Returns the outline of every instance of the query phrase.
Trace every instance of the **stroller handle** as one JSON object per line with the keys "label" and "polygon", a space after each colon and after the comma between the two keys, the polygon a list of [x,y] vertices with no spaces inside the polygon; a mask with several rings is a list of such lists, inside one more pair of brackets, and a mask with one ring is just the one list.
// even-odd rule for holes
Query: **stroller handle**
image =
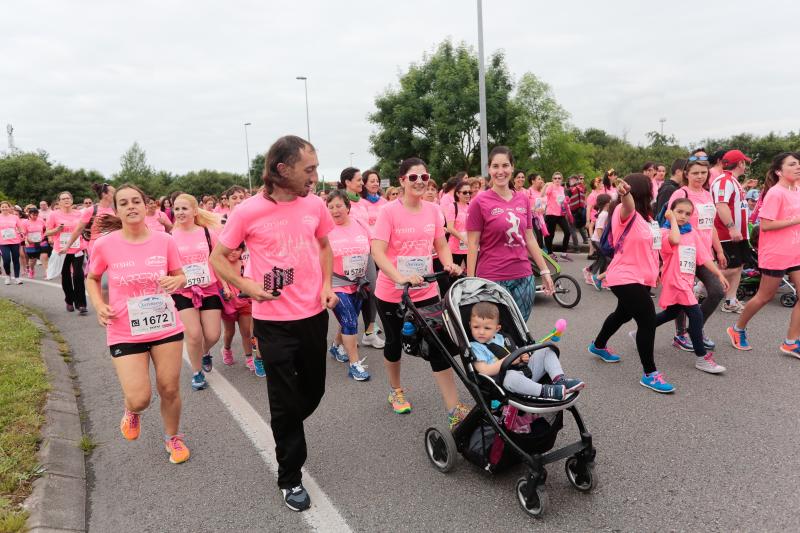
{"label": "stroller handle", "polygon": [[507,356],[502,360],[500,372],[498,376],[499,383],[502,384],[506,374],[509,369],[520,357],[526,353],[532,352],[544,348],[550,348],[555,352],[557,356],[560,356],[560,349],[553,343],[548,342],[544,343],[540,343],[524,346],[517,349]]}
{"label": "stroller handle", "polygon": [[[430,274],[426,274],[422,276],[423,280],[430,283],[438,280],[438,279],[446,277],[450,275],[450,273],[446,271],[441,271],[439,272],[435,272]],[[412,287],[411,283],[405,283],[403,291],[403,299],[410,299],[409,291]]]}

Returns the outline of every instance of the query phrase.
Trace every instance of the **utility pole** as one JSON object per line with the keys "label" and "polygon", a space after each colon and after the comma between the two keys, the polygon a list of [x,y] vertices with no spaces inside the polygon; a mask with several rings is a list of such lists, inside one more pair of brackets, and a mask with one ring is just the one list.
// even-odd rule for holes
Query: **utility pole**
{"label": "utility pole", "polygon": [[307,76],[297,76],[296,79],[304,81],[305,93],[306,112],[307,124],[307,141],[311,143],[310,129],[309,108],[308,101]]}
{"label": "utility pole", "polygon": [[249,194],[252,194],[252,183],[251,160],[249,154],[249,141],[248,137],[247,126],[250,126],[251,124],[249,121],[244,124],[244,130],[246,142],[246,148],[247,166],[248,176]]}
{"label": "utility pole", "polygon": [[480,123],[480,143],[481,165],[481,176],[488,176],[488,140],[486,110],[486,95],[485,78],[484,55],[483,30],[482,5],[482,0],[477,0],[478,26],[479,54],[479,101]]}
{"label": "utility pole", "polygon": [[663,117],[659,119],[661,130],[660,129],[662,137],[664,134],[664,124],[667,120],[667,119]]}

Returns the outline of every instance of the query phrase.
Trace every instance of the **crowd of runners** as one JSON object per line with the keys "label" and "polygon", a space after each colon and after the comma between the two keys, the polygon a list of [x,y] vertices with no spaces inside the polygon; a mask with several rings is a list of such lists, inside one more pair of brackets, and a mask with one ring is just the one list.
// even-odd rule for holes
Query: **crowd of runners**
{"label": "crowd of runners", "polygon": [[[609,364],[622,358],[607,342],[626,322],[635,321],[634,338],[643,369],[640,384],[662,394],[676,390],[655,363],[655,328],[675,320],[674,347],[695,353],[695,368],[708,373],[725,372],[713,354],[720,336],[739,350],[751,350],[745,326],[774,295],[783,280],[800,286],[800,153],[777,154],[764,178],[747,176],[749,158],[737,149],[709,153],[701,148],[669,165],[646,161],[640,172],[621,177],[611,168],[587,184],[585,177],[517,173],[510,149],[498,146],[490,153],[488,177],[471,177],[464,171],[438,185],[422,159],[404,159],[395,174],[400,186],[381,190],[381,178],[376,171],[345,167],[335,191],[317,191],[317,152],[309,142],[290,135],[277,140],[266,153],[263,187],[252,191],[235,185],[220,195],[193,196],[179,191],[157,199],[133,184],[95,184],[96,198],[83,199],[79,208],[69,190],[59,193],[52,201],[22,207],[0,201],[0,245],[5,285],[24,285],[26,278],[60,279],[67,313],[88,314],[87,296],[107,334],[107,342],[125,400],[120,432],[129,441],[140,437],[141,415],[151,402],[150,361],[154,368],[169,461],[184,463],[191,454],[180,431],[182,354],[185,350],[191,365],[191,388],[199,392],[208,386],[205,376],[220,362],[230,366],[241,360],[253,375],[266,379],[278,464],[278,484],[287,506],[300,512],[311,504],[300,477],[307,451],[302,422],[315,410],[325,392],[326,354],[343,364],[348,377],[363,383],[371,379],[360,345],[383,350],[390,410],[400,414],[412,411],[401,372],[403,317],[398,314],[404,285],[412,285],[411,298],[420,307],[437,302],[450,282],[427,283],[422,276],[437,271],[480,277],[499,283],[510,293],[526,320],[532,316],[535,287],[532,263],[538,267],[545,293],[554,290],[544,253],[567,260],[580,244],[589,244],[592,264],[584,270],[585,281],[599,291],[608,290],[618,299],[587,350]],[[429,363],[451,429],[470,411],[460,400],[452,369],[442,357],[431,357]],[[781,352],[800,358],[800,306],[791,310],[785,337],[775,340]],[[760,271],[758,291],[745,304],[736,297],[743,267]],[[704,324],[717,309],[733,315],[726,331],[708,331]],[[338,320],[338,330],[328,346],[328,310]],[[555,384],[542,395],[559,400],[567,390]],[[232,352],[238,327],[242,354]],[[564,235],[556,256],[556,228]],[[660,289],[657,313],[654,289]]]}

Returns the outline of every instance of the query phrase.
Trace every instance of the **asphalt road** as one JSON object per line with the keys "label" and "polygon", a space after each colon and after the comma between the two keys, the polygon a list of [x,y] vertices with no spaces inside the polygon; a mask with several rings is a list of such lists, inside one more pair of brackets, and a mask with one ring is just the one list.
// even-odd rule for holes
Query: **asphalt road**
{"label": "asphalt road", "polygon": [[[800,500],[796,488],[800,423],[794,410],[800,395],[795,382],[800,362],[776,351],[790,312],[775,300],[754,319],[749,329],[753,352],[735,352],[723,334],[733,315],[717,312],[706,330],[718,342],[717,361],[729,369],[724,375],[712,376],[693,369],[693,355],[671,348],[672,327],[666,324],[656,335],[656,363],[678,390],[671,396],[661,396],[638,385],[641,369],[627,326],[610,343],[623,357],[622,363],[611,366],[589,356],[585,348],[616,301],[612,294],[583,286],[583,299],[576,309],[564,310],[549,298],[538,298],[530,323],[535,335],[545,334],[559,317],[570,322],[561,343],[562,362],[568,374],[581,377],[589,384],[578,405],[595,440],[599,486],[591,495],[577,493],[567,482],[561,462],[548,467],[549,512],[541,522],[527,517],[517,506],[513,486],[522,468],[491,477],[460,458],[457,468],[446,476],[433,470],[422,447],[424,429],[446,421],[427,363],[407,357],[402,374],[415,411],[407,417],[393,414],[386,401],[388,390],[380,352],[365,348],[372,380],[361,384],[347,378],[345,366],[328,359],[327,391],[319,410],[305,423],[310,452],[306,467],[350,529],[358,531],[460,531],[481,528],[494,530],[611,531],[694,530],[723,531],[800,531]],[[40,308],[62,332],[73,351],[87,430],[100,444],[88,459],[88,522],[90,531],[268,531],[330,529],[344,524],[314,522],[284,507],[275,484],[276,476],[229,410],[213,391],[191,392],[187,367],[183,378],[183,429],[193,456],[186,465],[170,465],[163,447],[157,397],[144,417],[142,438],[127,443],[118,432],[123,400],[105,344],[105,335],[94,318],[65,313],[59,288],[28,283],[20,287],[0,286],[0,296]],[[225,367],[218,356],[214,372],[224,375],[263,421],[269,422],[265,383],[246,371],[241,356],[233,367]],[[573,424],[568,416],[557,444],[578,438]],[[579,279],[583,260],[565,264],[565,270]]]}

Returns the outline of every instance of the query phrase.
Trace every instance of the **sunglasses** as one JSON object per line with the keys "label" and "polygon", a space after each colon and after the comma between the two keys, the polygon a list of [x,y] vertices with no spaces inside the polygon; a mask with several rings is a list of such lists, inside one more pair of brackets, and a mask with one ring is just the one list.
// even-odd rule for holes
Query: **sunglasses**
{"label": "sunglasses", "polygon": [[465,191],[459,191],[459,194],[464,195],[472,195],[472,192],[469,190]]}
{"label": "sunglasses", "polygon": [[708,156],[703,156],[691,155],[687,160],[688,162],[701,161],[708,161]]}
{"label": "sunglasses", "polygon": [[93,202],[88,201],[84,202],[83,201],[83,205],[89,206],[94,204],[91,203]]}
{"label": "sunglasses", "polygon": [[417,181],[419,179],[423,182],[427,182],[429,181],[431,176],[428,174],[424,173],[419,175],[415,174],[408,174],[405,176],[409,181],[413,183]]}

